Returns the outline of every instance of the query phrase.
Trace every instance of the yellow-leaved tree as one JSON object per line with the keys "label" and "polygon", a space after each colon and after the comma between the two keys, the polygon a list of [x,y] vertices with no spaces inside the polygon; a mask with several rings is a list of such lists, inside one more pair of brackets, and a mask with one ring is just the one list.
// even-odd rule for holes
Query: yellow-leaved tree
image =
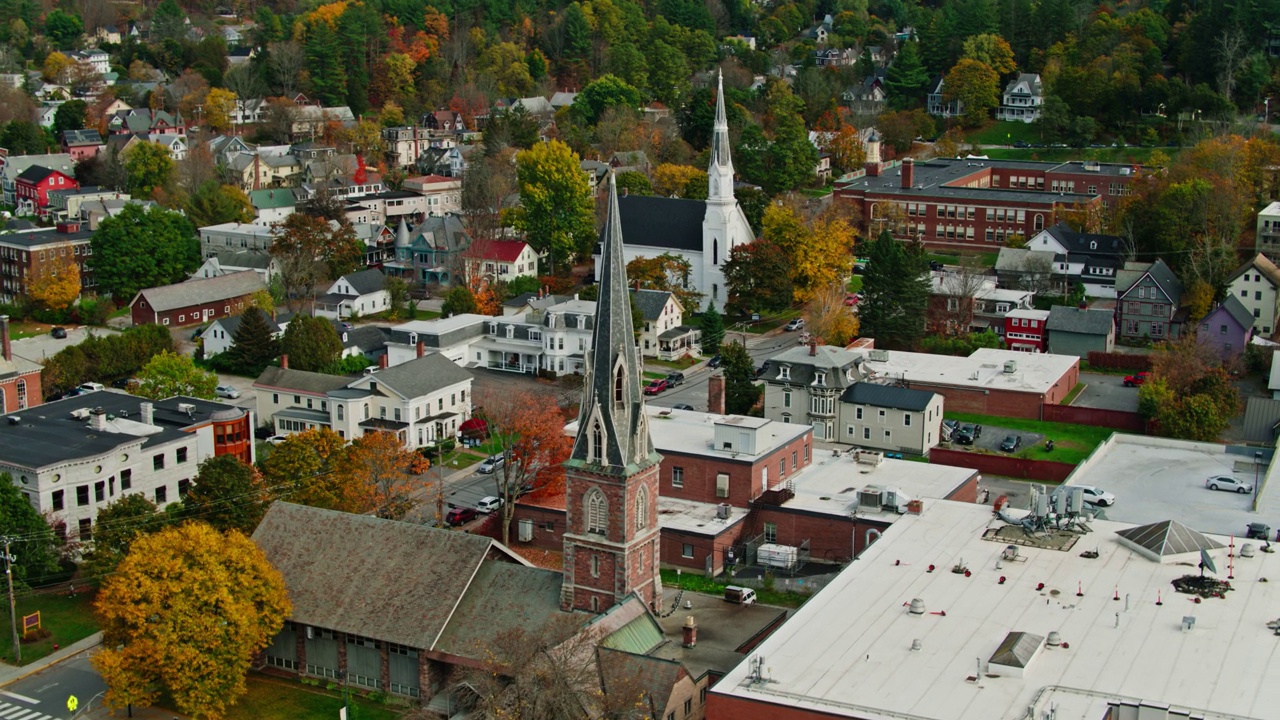
{"label": "yellow-leaved tree", "polygon": [[820,289],[813,295],[806,308],[807,323],[806,328],[815,339],[826,345],[841,346],[847,345],[859,332],[859,320],[853,307],[845,305],[846,289],[843,283],[833,283]]}
{"label": "yellow-leaved tree", "polygon": [[790,261],[794,298],[797,303],[808,303],[819,290],[846,280],[851,271],[854,257],[855,234],[848,221],[835,212],[827,211],[811,221],[806,221],[795,207],[787,204],[771,204],[764,210],[762,236],[782,249]]}
{"label": "yellow-leaved tree", "polygon": [[81,290],[81,280],[79,267],[75,260],[74,248],[67,242],[56,246],[48,251],[50,260],[37,264],[27,288],[28,296],[43,307],[50,310],[61,310],[66,308],[78,298]]}
{"label": "yellow-leaved tree", "polygon": [[224,132],[232,127],[232,116],[236,109],[238,97],[233,91],[213,87],[208,93],[204,102],[204,114],[205,120],[209,127],[216,132]]}
{"label": "yellow-leaved tree", "polygon": [[163,694],[171,698],[177,711],[193,718],[218,718],[246,691],[245,678],[252,659],[280,630],[291,609],[283,578],[252,541],[236,530],[223,535],[205,523],[191,522],[134,539],[127,557],[105,581],[96,600],[103,631],[102,649],[90,661],[109,686],[105,698],[108,707],[149,706]]}
{"label": "yellow-leaved tree", "polygon": [[664,163],[657,166],[653,171],[652,184],[655,194],[662,196],[698,199],[698,196],[705,197],[708,179],[706,171],[692,166]]}

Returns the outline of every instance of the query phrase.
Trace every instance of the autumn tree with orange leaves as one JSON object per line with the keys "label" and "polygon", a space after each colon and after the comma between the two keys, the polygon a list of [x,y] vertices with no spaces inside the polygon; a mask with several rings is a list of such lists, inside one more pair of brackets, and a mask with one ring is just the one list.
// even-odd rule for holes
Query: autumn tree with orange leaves
{"label": "autumn tree with orange leaves", "polygon": [[79,296],[81,289],[80,269],[76,261],[72,246],[68,243],[61,243],[49,250],[51,260],[36,265],[31,279],[28,284],[27,295],[43,307],[50,310],[62,310],[71,305]]}
{"label": "autumn tree with orange leaves", "polygon": [[515,500],[523,494],[548,495],[563,494],[565,489],[563,463],[569,457],[572,447],[571,439],[564,433],[565,417],[549,398],[539,396],[527,391],[517,392],[482,392],[477,398],[478,415],[486,422],[491,439],[508,460],[493,474],[497,484],[496,495],[502,499],[502,541],[508,544]]}
{"label": "autumn tree with orange leaves", "polygon": [[411,494],[427,484],[422,476],[429,467],[429,462],[421,455],[406,448],[396,433],[376,431],[366,433],[352,442],[336,463],[336,472],[339,482],[353,488],[360,488],[364,496],[365,512],[375,511],[380,518],[402,519],[412,505]]}

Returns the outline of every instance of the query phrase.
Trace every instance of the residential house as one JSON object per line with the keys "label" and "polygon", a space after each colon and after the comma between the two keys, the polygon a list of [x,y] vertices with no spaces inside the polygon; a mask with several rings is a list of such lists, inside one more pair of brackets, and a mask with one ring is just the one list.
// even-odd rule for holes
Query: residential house
{"label": "residential house", "polygon": [[687,356],[694,357],[701,355],[701,329],[682,324],[685,309],[673,293],[646,289],[633,289],[631,294],[641,312],[643,320],[639,341],[642,356],[668,361],[675,361]]}
{"label": "residential house", "polygon": [[287,217],[295,212],[299,202],[297,190],[286,188],[269,188],[249,191],[247,195],[255,211],[254,223],[267,227],[283,222]]}
{"label": "residential house", "polygon": [[1031,73],[1021,73],[1007,84],[1002,95],[1002,101],[996,112],[996,120],[1030,123],[1039,119],[1044,98],[1040,75]]}
{"label": "residential house", "polygon": [[196,278],[180,283],[141,290],[130,303],[133,325],[152,323],[178,327],[198,324],[239,313],[252,302],[251,298],[256,293],[267,289],[258,272],[248,270],[240,272],[207,278]]}
{"label": "residential house", "polygon": [[260,250],[214,250],[204,261],[191,278],[211,278],[251,270],[257,273],[265,284],[269,284],[280,272],[280,263],[268,253]]}
{"label": "residential house", "polygon": [[1253,334],[1270,338],[1278,326],[1277,319],[1280,314],[1280,269],[1264,255],[1259,253],[1250,261],[1236,271],[1228,280],[1226,294],[1237,298],[1253,317]]}
{"label": "residential house", "polygon": [[[201,341],[204,355],[207,358],[229,350],[234,342],[235,335],[238,331],[244,313],[222,318],[212,322],[201,331],[198,337]],[[274,327],[273,336],[279,340],[293,316],[290,312],[273,316],[268,316],[268,325]]]}
{"label": "residential house", "polygon": [[172,114],[162,110],[140,109],[119,110],[109,117],[107,126],[109,134],[142,134],[146,135],[165,134],[186,135],[187,126],[180,112]]}
{"label": "residential house", "polygon": [[577,92],[560,90],[562,91],[555,91],[548,101],[552,107],[558,111],[563,108],[567,108],[572,106],[577,96]]}
{"label": "residential house", "polygon": [[88,205],[107,200],[129,201],[132,197],[126,193],[94,186],[77,188],[51,189],[48,193],[48,205],[46,209],[46,216],[58,222],[82,220],[82,210]]}
{"label": "residential house", "polygon": [[89,543],[98,511],[124,495],[139,494],[163,508],[185,496],[201,462],[216,456],[232,455],[251,465],[254,461],[253,411],[227,404],[181,396],[155,401],[111,391],[95,391],[45,404],[39,414],[9,415],[9,422],[0,424],[0,472],[8,473],[37,512],[48,516],[57,534]]}
{"label": "residential house", "polygon": [[294,154],[286,152],[267,152],[260,148],[256,152],[235,154],[225,165],[238,178],[241,189],[252,190],[279,188],[296,183],[301,179],[303,168],[302,162]]}
{"label": "residential house", "polygon": [[97,28],[91,38],[97,43],[117,45],[122,42],[122,33],[118,26],[114,25],[108,25]]}
{"label": "residential house", "polygon": [[82,63],[90,68],[92,72],[100,76],[104,76],[110,72],[110,57],[107,52],[94,48],[71,52],[66,55],[73,62],[78,63]]}
{"label": "residential house", "polygon": [[[1064,222],[1059,222],[1037,233],[1027,242],[1026,249],[1033,252],[1050,252],[1054,254],[1050,270],[1053,277],[1070,285],[1084,284],[1087,297],[1114,297],[1115,273],[1124,266],[1128,256],[1128,243],[1120,236],[1078,232]],[[1098,188],[1096,184],[1085,187],[1088,194],[1097,194]],[[1085,163],[1085,167],[1091,167],[1090,163]]]}
{"label": "residential house", "polygon": [[353,327],[348,323],[335,320],[331,320],[342,344],[341,358],[353,357],[358,355],[363,356],[365,360],[381,367],[386,360],[387,354],[387,343],[391,334],[387,328],[377,325],[362,325]]}
{"label": "residential house", "polygon": [[492,318],[483,315],[465,313],[442,318],[410,321],[389,328],[384,347],[388,365],[393,367],[420,357],[419,345],[424,353],[440,354],[460,367],[476,367],[478,362],[471,348],[486,332],[488,323]]}
{"label": "residential house", "polygon": [[32,166],[18,176],[15,181],[16,213],[20,215],[31,215],[46,216],[49,204],[49,192],[52,190],[79,189],[79,184],[72,175],[41,166]]}
{"label": "residential house", "polygon": [[382,225],[393,224],[406,217],[410,222],[416,222],[427,215],[428,198],[410,190],[382,190],[384,191],[349,197],[348,204],[344,212],[349,223],[370,223]]}
{"label": "residential house", "polygon": [[1274,262],[1280,262],[1280,201],[1274,201],[1257,213],[1256,223],[1255,250]]}
{"label": "residential house", "polygon": [[812,426],[814,440],[839,441],[837,404],[840,397],[846,389],[862,379],[857,366],[862,362],[860,353],[838,347],[822,346],[812,342],[806,346],[794,347],[771,359],[769,367],[759,379],[765,382],[763,413],[765,418],[786,423],[794,422]]}
{"label": "residential house", "polygon": [[609,158],[608,163],[617,173],[628,172],[638,172],[647,176],[652,168],[646,153],[640,149],[630,151],[617,151]]}
{"label": "residential house", "polygon": [[1009,312],[1004,319],[1003,335],[1006,347],[1011,350],[1036,353],[1045,351],[1046,324],[1051,311],[1022,308],[1018,308]]}
{"label": "residential house", "polygon": [[185,135],[170,133],[158,133],[154,132],[147,135],[146,139],[163,147],[168,151],[170,156],[176,161],[180,161],[185,159],[188,147],[187,143],[187,139]]}
{"label": "residential house", "polygon": [[884,70],[878,70],[866,78],[859,84],[848,89],[842,93],[841,99],[854,113],[867,115],[878,114],[884,109],[887,99],[887,95],[884,85],[886,75]]}
{"label": "residential house", "polygon": [[912,389],[894,384],[880,384],[869,382],[855,382],[840,393],[837,411],[839,434],[832,441],[861,448],[920,456],[926,454],[942,440],[943,396],[934,392]]}
{"label": "residential house", "polygon": [[413,167],[419,173],[426,175],[439,175],[455,178],[461,178],[467,166],[467,161],[462,148],[455,145],[443,146],[433,146],[425,149],[415,161]]}
{"label": "residential house", "polygon": [[494,280],[509,282],[521,277],[538,277],[538,255],[526,242],[515,240],[495,240],[493,241],[473,242],[465,254],[470,273],[479,276],[486,276]]}
{"label": "residential house", "polygon": [[598,160],[586,159],[580,160],[580,167],[587,177],[590,191],[593,196],[598,195],[608,186],[606,180],[611,169],[609,165]]}
{"label": "residential house", "polygon": [[947,101],[945,97],[944,84],[944,76],[935,76],[928,87],[926,98],[927,112],[932,115],[944,118],[957,117],[963,113],[963,103],[958,99]]}
{"label": "residential house", "polygon": [[230,68],[249,64],[257,54],[255,49],[251,47],[240,46],[229,49],[227,53],[227,61]]}
{"label": "residential house", "polygon": [[526,318],[526,322],[540,326],[544,339],[542,351],[535,354],[533,361],[540,369],[558,374],[581,374],[585,372],[587,354],[590,350],[595,324],[596,302],[579,300],[575,295],[573,299],[549,306],[544,310],[532,312]]}
{"label": "residential house", "polygon": [[471,416],[471,394],[472,374],[441,355],[425,354],[400,365],[382,368],[357,378],[301,371],[288,368],[287,356],[282,356],[281,367],[268,367],[253,384],[260,414],[280,434],[289,434],[319,427],[331,429],[345,439],[354,440],[369,432],[392,432],[409,450],[425,447],[456,436],[459,426]]}
{"label": "residential house", "polygon": [[345,274],[330,286],[324,295],[316,299],[314,313],[318,316],[339,319],[376,314],[388,310],[390,306],[390,297],[383,273],[376,269],[367,269]]}
{"label": "residential house", "polygon": [[104,148],[105,144],[99,132],[95,128],[85,130],[68,130],[63,132],[61,140],[62,152],[67,154],[76,162],[95,155]]}
{"label": "residential house", "polygon": [[96,285],[92,267],[86,262],[91,250],[90,244],[92,233],[87,225],[74,221],[59,222],[55,227],[45,228],[32,227],[11,229],[0,233],[0,302],[15,303],[28,294],[32,281],[49,273],[57,274],[69,261],[75,263],[80,273],[81,293],[92,293]]}
{"label": "residential house", "polygon": [[386,148],[385,155],[390,167],[404,167],[412,164],[430,144],[432,135],[430,127],[414,125],[383,128],[382,137]]}
{"label": "residential house", "polygon": [[241,154],[247,154],[252,155],[258,151],[258,146],[248,142],[243,137],[235,135],[218,135],[208,141],[207,146],[215,161],[220,165],[228,165],[232,159]]}
{"label": "residential house", "polygon": [[825,45],[833,26],[833,17],[829,14],[824,17],[823,21],[804,31],[803,36],[804,38],[813,40],[817,46],[821,47]]}
{"label": "residential house", "polygon": [[230,222],[198,228],[202,256],[208,258],[221,251],[238,251],[251,250],[267,252],[279,228],[253,223]]}
{"label": "residential house", "polygon": [[1162,259],[1158,259],[1153,263],[1128,263],[1117,274],[1116,284],[1119,314],[1119,339],[1156,341],[1178,338],[1187,313],[1180,312],[1183,289],[1181,282]]}
{"label": "residential house", "polygon": [[399,276],[415,284],[428,285],[436,284],[447,285],[452,283],[461,263],[461,253],[471,245],[471,239],[458,216],[451,214],[439,217],[429,216],[411,230],[403,222],[397,231],[395,239],[395,258],[384,263],[384,270],[389,274]]}
{"label": "residential house", "polygon": [[306,105],[298,107],[298,114],[291,128],[291,133],[294,138],[308,137],[313,138],[324,134],[325,126],[333,122],[345,127],[352,127],[356,121],[354,115],[349,107],[345,106],[331,107],[326,108],[313,105]]}
{"label": "residential house", "polygon": [[414,192],[426,198],[425,213],[431,215],[441,216],[453,213],[460,213],[462,209],[461,202],[461,194],[462,182],[460,176],[453,176],[449,177],[433,174],[405,179],[403,185],[404,190]]}
{"label": "residential house", "polygon": [[427,113],[420,118],[420,124],[437,134],[449,134],[466,131],[468,129],[464,118],[461,114],[454,111],[445,109]]}
{"label": "residential house", "polygon": [[927,323],[931,332],[948,335],[990,331],[1003,336],[1006,316],[1014,310],[1032,310],[1034,291],[999,287],[995,277],[963,270],[959,272],[939,271],[931,272],[931,294],[928,307]]}
{"label": "residential house", "polygon": [[120,198],[103,198],[85,201],[81,203],[78,217],[72,217],[67,220],[78,220],[92,230],[96,230],[102,219],[119,215],[125,208],[131,205],[139,205],[144,211],[159,205],[153,201],[133,199],[122,193]]}
{"label": "residential house", "polygon": [[831,67],[838,68],[851,66],[856,64],[859,58],[858,50],[851,48],[844,49],[828,48],[822,48],[814,50],[814,59],[817,67]]}
{"label": "residential house", "polygon": [[1202,346],[1210,348],[1214,354],[1226,361],[1240,354],[1248,343],[1253,331],[1254,316],[1235,295],[1227,295],[1225,299],[1212,310],[1200,321],[1199,330],[1196,335],[1197,342]]}
{"label": "residential house", "polygon": [[532,117],[537,119],[544,123],[552,121],[555,114],[555,107],[553,107],[548,99],[541,96],[532,96],[513,100],[510,104],[510,108],[523,107]]}
{"label": "residential house", "polygon": [[1067,306],[1053,305],[1046,324],[1048,352],[1060,355],[1073,355],[1086,360],[1090,352],[1113,352],[1115,339],[1115,316],[1111,311]]}
{"label": "residential house", "polygon": [[16,184],[18,176],[30,168],[37,166],[58,171],[67,177],[74,177],[75,162],[69,154],[19,155],[9,154],[7,150],[0,148],[0,191],[3,195],[2,200],[4,205],[17,206]]}
{"label": "residential house", "polygon": [[0,413],[9,413],[41,405],[43,401],[41,378],[42,364],[13,355],[8,315],[0,315]]}

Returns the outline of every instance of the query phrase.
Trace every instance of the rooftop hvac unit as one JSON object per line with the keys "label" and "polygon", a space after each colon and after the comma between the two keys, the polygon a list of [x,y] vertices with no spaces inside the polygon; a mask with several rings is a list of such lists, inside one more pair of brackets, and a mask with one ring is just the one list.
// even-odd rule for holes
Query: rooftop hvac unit
{"label": "rooftop hvac unit", "polygon": [[1128,167],[1123,167],[1119,169],[1119,174],[1123,176],[1127,176],[1132,174],[1132,169]]}
{"label": "rooftop hvac unit", "polygon": [[179,403],[177,407],[178,411],[190,415],[195,412],[196,408],[195,404],[187,403]]}
{"label": "rooftop hvac unit", "polygon": [[88,420],[91,411],[87,408],[77,408],[71,412],[71,416],[75,419],[80,420]]}
{"label": "rooftop hvac unit", "polygon": [[882,349],[873,349],[868,352],[868,357],[871,361],[880,362],[886,362],[890,359],[887,351]]}
{"label": "rooftop hvac unit", "polygon": [[730,517],[731,507],[728,503],[721,503],[717,505],[716,517],[719,519],[727,519]]}
{"label": "rooftop hvac unit", "polygon": [[523,518],[518,521],[518,540],[521,542],[531,542],[533,539],[533,520],[529,518]]}
{"label": "rooftop hvac unit", "polygon": [[882,488],[872,485],[863,488],[858,494],[858,503],[860,508],[880,509],[882,496]]}
{"label": "rooftop hvac unit", "polygon": [[857,452],[855,460],[858,464],[874,466],[878,466],[884,459],[883,453],[863,450]]}
{"label": "rooftop hvac unit", "polygon": [[1017,362],[1014,360],[1006,360],[1003,367],[1003,372],[1006,374],[1012,374],[1016,372],[1017,366]]}

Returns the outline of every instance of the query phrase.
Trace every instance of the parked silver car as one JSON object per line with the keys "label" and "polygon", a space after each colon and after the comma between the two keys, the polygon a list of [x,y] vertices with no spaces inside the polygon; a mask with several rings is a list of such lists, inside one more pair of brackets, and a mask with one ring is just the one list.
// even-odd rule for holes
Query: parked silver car
{"label": "parked silver car", "polygon": [[1206,480],[1206,487],[1212,490],[1233,491],[1242,494],[1253,493],[1253,485],[1249,483],[1239,480],[1231,476],[1221,475],[1219,476],[1212,476]]}

